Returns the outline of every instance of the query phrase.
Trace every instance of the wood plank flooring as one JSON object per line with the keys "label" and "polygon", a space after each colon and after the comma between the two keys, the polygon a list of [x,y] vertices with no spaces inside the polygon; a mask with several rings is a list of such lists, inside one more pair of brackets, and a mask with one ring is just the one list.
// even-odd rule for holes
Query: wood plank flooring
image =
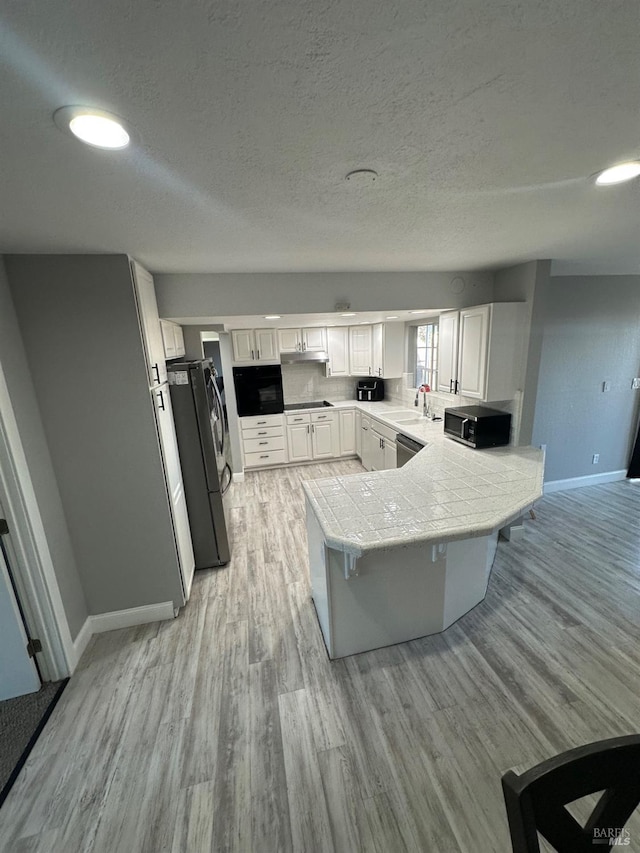
{"label": "wood plank flooring", "polygon": [[[624,482],[553,494],[541,500],[521,542],[500,543],[486,600],[443,634],[337,661],[328,661],[309,593],[302,480],[363,470],[353,461],[253,473],[233,488],[233,559],[228,568],[196,573],[192,599],[176,620],[95,636],[0,813],[0,850],[57,853],[176,853],[214,851],[258,853],[389,853],[440,850],[485,853],[510,849],[500,786],[501,773],[512,767],[519,771],[573,745],[640,730],[640,486]],[[631,849],[640,850],[640,826],[634,817]]]}

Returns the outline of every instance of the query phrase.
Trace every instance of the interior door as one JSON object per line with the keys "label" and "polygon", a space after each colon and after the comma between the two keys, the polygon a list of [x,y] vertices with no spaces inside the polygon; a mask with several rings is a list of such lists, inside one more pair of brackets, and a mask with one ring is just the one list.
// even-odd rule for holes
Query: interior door
{"label": "interior door", "polygon": [[33,659],[29,657],[27,650],[28,639],[12,584],[3,549],[0,550],[0,701],[39,691],[41,685],[40,678]]}

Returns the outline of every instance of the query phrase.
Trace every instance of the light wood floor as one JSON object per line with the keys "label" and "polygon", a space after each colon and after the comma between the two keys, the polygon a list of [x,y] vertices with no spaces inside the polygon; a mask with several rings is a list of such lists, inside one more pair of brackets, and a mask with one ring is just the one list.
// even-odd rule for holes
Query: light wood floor
{"label": "light wood floor", "polygon": [[[331,663],[327,659],[309,593],[301,479],[362,470],[356,461],[249,474],[245,483],[234,486],[233,561],[227,569],[197,573],[191,602],[177,620],[99,635],[92,642],[0,814],[1,851],[140,853],[211,851],[320,853],[324,851],[458,851],[484,853],[509,850],[499,776],[510,766],[520,770],[571,746],[640,729],[640,636],[640,487],[624,482],[555,494],[541,501],[521,543],[500,543],[486,601],[443,634]],[[640,828],[630,849],[640,849]]]}

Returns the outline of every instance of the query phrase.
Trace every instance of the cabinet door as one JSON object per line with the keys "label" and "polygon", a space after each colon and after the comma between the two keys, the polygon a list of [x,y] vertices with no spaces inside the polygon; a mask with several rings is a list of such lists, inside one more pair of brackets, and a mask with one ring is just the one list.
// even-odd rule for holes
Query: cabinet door
{"label": "cabinet door", "polygon": [[167,359],[172,359],[176,357],[176,349],[175,340],[174,325],[172,322],[164,320],[160,320],[161,329],[164,347],[165,357]]}
{"label": "cabinet door", "polygon": [[300,351],[302,346],[301,337],[301,333],[299,329],[280,329],[278,332],[279,353],[288,353]]}
{"label": "cabinet door", "polygon": [[351,375],[362,375],[367,376],[372,375],[372,340],[371,325],[363,326],[349,327],[349,351],[351,371]]}
{"label": "cabinet door", "polygon": [[315,327],[313,328],[306,328],[302,330],[302,345],[303,351],[321,351],[326,350],[326,329],[321,327]]}
{"label": "cabinet door", "polygon": [[383,439],[384,463],[384,470],[396,469],[397,465],[397,448],[396,443],[386,438]]}
{"label": "cabinet door", "polygon": [[372,371],[374,376],[381,377],[384,375],[384,327],[382,323],[372,326]]}
{"label": "cabinet door", "polygon": [[361,461],[366,470],[372,470],[373,460],[373,452],[375,439],[371,427],[371,421],[363,416],[361,424]]}
{"label": "cabinet door", "polygon": [[252,330],[244,329],[232,330],[231,335],[232,335],[233,357],[235,362],[240,363],[246,363],[254,361],[255,355],[254,339]]}
{"label": "cabinet door", "polygon": [[153,279],[151,275],[134,260],[131,265],[134,288],[147,363],[149,382],[150,388],[165,383],[167,377],[165,360],[164,345],[160,323]]}
{"label": "cabinet door", "polygon": [[371,436],[371,470],[375,471],[384,470],[385,466],[384,440],[383,436],[379,435],[373,428],[370,432]]}
{"label": "cabinet door", "polygon": [[289,462],[298,462],[308,460],[312,458],[311,438],[310,424],[293,425],[287,426],[287,439],[289,458]]}
{"label": "cabinet door", "polygon": [[455,383],[458,378],[458,340],[459,314],[455,312],[447,312],[440,315],[439,320],[438,355],[438,390],[454,393],[456,387]]}
{"label": "cabinet door", "polygon": [[154,398],[157,424],[169,501],[173,522],[179,564],[185,592],[185,601],[189,598],[195,563],[178,449],[168,386],[164,384],[151,392]]}
{"label": "cabinet door", "polygon": [[340,411],[340,456],[354,455],[356,451],[355,436],[355,410]]}
{"label": "cabinet door", "polygon": [[460,394],[483,400],[485,396],[488,344],[490,316],[490,305],[484,305],[460,311],[459,333],[460,337],[458,374],[459,382],[458,390]]}
{"label": "cabinet door", "polygon": [[174,333],[175,351],[176,357],[181,357],[185,355],[184,336],[182,326],[178,324],[174,324]]}
{"label": "cabinet door", "polygon": [[311,425],[312,446],[314,459],[333,458],[339,455],[339,428],[337,420],[320,423],[315,423]]}
{"label": "cabinet door", "polygon": [[362,415],[360,411],[356,410],[355,415],[355,439],[356,455],[362,460]]}
{"label": "cabinet door", "polygon": [[349,327],[336,327],[327,329],[327,345],[329,360],[327,371],[327,376],[349,376],[348,343]]}
{"label": "cabinet door", "polygon": [[271,361],[269,362],[279,361],[277,338],[275,329],[254,329],[255,351],[256,360],[263,361]]}

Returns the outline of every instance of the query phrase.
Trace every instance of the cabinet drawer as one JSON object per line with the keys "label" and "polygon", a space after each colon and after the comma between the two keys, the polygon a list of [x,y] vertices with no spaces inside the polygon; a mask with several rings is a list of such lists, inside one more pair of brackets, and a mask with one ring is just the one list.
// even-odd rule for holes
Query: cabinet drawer
{"label": "cabinet drawer", "polygon": [[284,435],[284,426],[275,426],[273,427],[263,427],[251,429],[247,428],[242,430],[242,439],[258,439],[271,438]]}
{"label": "cabinet drawer", "polygon": [[258,453],[245,453],[245,468],[259,467],[269,465],[282,464],[286,463],[286,455],[284,450],[275,450]]}
{"label": "cabinet drawer", "polygon": [[244,417],[240,418],[242,430],[251,429],[262,427],[273,427],[278,426],[283,427],[284,423],[282,414],[274,414],[276,415],[252,416]]}
{"label": "cabinet drawer", "polygon": [[283,435],[277,437],[267,438],[244,439],[243,443],[245,454],[249,454],[268,451],[283,450],[285,446],[285,439]]}
{"label": "cabinet drawer", "polygon": [[292,425],[310,422],[310,412],[300,412],[293,414],[287,414],[286,417],[287,425]]}
{"label": "cabinet drawer", "polygon": [[322,422],[327,421],[334,421],[338,418],[335,412],[329,413],[325,411],[319,411],[317,412],[311,412],[311,419],[312,423]]}

